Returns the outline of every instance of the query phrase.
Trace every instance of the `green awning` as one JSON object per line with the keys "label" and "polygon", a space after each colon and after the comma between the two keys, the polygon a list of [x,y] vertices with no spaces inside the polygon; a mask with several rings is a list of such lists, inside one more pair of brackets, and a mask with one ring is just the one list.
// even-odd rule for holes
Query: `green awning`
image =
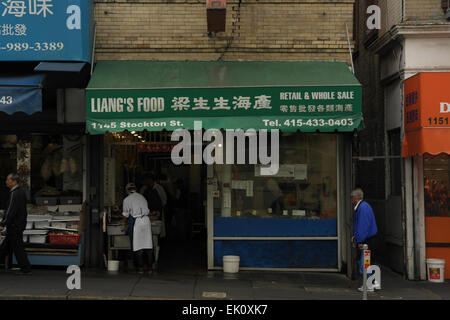
{"label": "green awning", "polygon": [[208,61],[170,62],[138,61],[102,61],[97,63],[92,77],[86,90],[88,131],[92,134],[101,134],[106,132],[135,131],[145,130],[158,131],[165,129],[171,131],[179,128],[194,129],[194,121],[201,121],[204,129],[279,129],[283,131],[322,132],[338,131],[347,132],[362,128],[362,90],[361,85],[350,71],[346,63],[340,62],[304,62]]}

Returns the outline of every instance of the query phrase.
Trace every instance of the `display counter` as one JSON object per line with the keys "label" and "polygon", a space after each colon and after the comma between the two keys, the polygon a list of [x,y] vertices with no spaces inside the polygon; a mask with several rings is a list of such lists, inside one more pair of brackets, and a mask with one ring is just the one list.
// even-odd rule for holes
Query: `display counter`
{"label": "display counter", "polygon": [[[84,221],[84,207],[80,204],[74,204],[70,205],[41,206],[37,205],[28,205],[27,228],[23,234],[23,239],[28,258],[32,265],[59,265],[63,266],[76,265],[80,266],[83,264],[84,250],[84,238],[82,221]],[[14,258],[13,263],[16,263]]]}
{"label": "display counter", "polygon": [[[23,233],[23,242],[31,265],[82,265],[84,254],[84,220],[85,208],[82,204],[85,198],[85,179],[84,160],[86,140],[82,134],[59,134],[31,133],[24,135],[0,135],[0,172],[5,176],[13,172],[17,173],[19,185],[23,188],[27,197],[27,220],[26,229]],[[8,208],[9,190],[3,188],[0,192],[0,206],[5,212]]]}
{"label": "display counter", "polygon": [[[118,251],[123,250],[131,250],[130,238],[120,224],[107,224],[108,246],[108,260],[111,260],[116,257]],[[159,240],[161,229],[162,224],[161,220],[156,220],[151,222],[152,237],[155,259],[156,264],[159,259],[159,250],[160,252]]]}
{"label": "display counter", "polygon": [[[79,239],[79,243],[76,245],[56,245],[47,243],[41,244],[26,243],[26,251],[30,265],[61,266],[66,266],[73,265],[82,266],[84,263],[84,256],[85,240],[84,233],[82,233]],[[13,264],[17,263],[14,256]]]}

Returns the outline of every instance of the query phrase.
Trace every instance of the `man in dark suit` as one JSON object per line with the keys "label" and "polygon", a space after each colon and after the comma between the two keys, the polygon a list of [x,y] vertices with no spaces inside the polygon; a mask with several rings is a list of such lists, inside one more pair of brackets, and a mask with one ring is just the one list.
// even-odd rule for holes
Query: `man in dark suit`
{"label": "man in dark suit", "polygon": [[13,252],[16,258],[20,268],[20,272],[16,273],[19,275],[31,275],[31,267],[24,248],[23,237],[23,231],[25,230],[27,221],[27,211],[26,207],[27,203],[27,197],[25,192],[19,184],[19,178],[16,173],[12,173],[7,176],[6,183],[7,186],[10,190],[9,202],[4,217],[0,223],[0,231],[5,231],[6,227],[6,236],[0,248],[0,256],[2,259],[6,253]]}

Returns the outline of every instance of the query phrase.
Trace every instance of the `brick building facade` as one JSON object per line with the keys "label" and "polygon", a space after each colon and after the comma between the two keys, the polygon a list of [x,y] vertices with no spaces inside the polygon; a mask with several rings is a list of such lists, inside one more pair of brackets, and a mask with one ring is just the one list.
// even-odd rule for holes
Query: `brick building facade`
{"label": "brick building facade", "polygon": [[96,47],[96,60],[103,60],[283,60],[302,60],[343,61],[350,62],[346,30],[346,22],[352,38],[353,11],[353,0],[315,1],[296,0],[288,1],[251,0],[243,1],[232,0],[227,2],[226,31],[215,34],[208,34],[205,1],[177,1],[146,0],[132,1],[119,0],[114,2],[108,1],[95,1],[95,17],[97,30]]}
{"label": "brick building facade", "polygon": [[[354,20],[354,0],[227,0],[226,23],[226,32],[208,33],[207,22],[206,1],[188,0],[138,0],[134,1],[122,0],[111,1],[103,0],[95,0],[96,37],[95,44],[95,62],[99,62],[94,70],[93,80],[101,64],[130,60],[147,62],[152,61],[266,61],[270,62],[301,61],[341,62],[342,72],[357,83],[350,71],[351,59],[350,49],[354,46],[353,24]],[[336,209],[340,217],[336,220],[336,235],[329,241],[322,241],[320,245],[329,243],[331,248],[325,262],[332,267],[325,270],[340,271],[348,271],[351,260],[350,227],[352,223],[350,204],[346,201],[337,200]],[[350,175],[349,161],[351,133],[337,133],[339,152],[339,159],[335,166],[340,168],[340,185],[334,193],[326,194],[327,199],[334,194],[344,194],[340,199],[348,199]],[[308,246],[307,251],[299,260],[315,259],[314,254],[319,254],[320,250],[311,250]],[[327,81],[339,78],[337,74],[329,75],[326,69],[318,72]],[[210,260],[217,258],[209,247],[213,242],[208,238],[208,266],[213,265]],[[212,201],[208,200],[210,213],[210,221],[215,221],[212,212]],[[316,184],[326,184],[328,178]],[[344,79],[341,86],[349,85]],[[101,136],[98,140],[101,146],[103,142]],[[267,265],[275,265],[272,260]],[[294,239],[299,242],[306,240]],[[309,263],[308,269],[314,263]],[[326,189],[319,189],[326,193]]]}

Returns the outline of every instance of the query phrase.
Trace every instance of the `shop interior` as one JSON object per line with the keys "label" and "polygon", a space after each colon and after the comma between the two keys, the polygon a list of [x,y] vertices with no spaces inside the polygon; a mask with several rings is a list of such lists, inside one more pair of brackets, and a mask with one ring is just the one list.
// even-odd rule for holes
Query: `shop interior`
{"label": "shop interior", "polygon": [[[105,254],[109,259],[120,260],[120,266],[122,270],[134,267],[130,253],[130,242],[122,217],[121,207],[126,194],[125,187],[127,183],[133,182],[141,194],[145,195],[144,189],[148,187],[145,178],[152,174],[154,181],[164,189],[167,199],[167,203],[163,210],[163,216],[151,217],[156,271],[161,273],[172,272],[201,272],[206,270],[206,165],[174,165],[171,160],[171,151],[177,142],[171,142],[171,132],[149,132],[145,131],[135,132],[124,131],[119,133],[106,133],[104,137],[105,156],[104,187],[104,203],[108,213],[106,217],[106,243],[108,243]],[[153,211],[149,198],[149,211]]]}
{"label": "shop interior", "polygon": [[84,208],[82,204],[84,199],[84,137],[80,135],[54,135],[34,133],[20,136],[14,135],[0,135],[0,174],[2,181],[0,185],[0,201],[1,215],[4,215],[8,205],[9,191],[5,184],[8,173],[17,172],[20,183],[27,194],[28,200],[27,209],[28,213],[26,230],[24,230],[23,239],[30,262],[34,265],[60,265],[81,264],[83,254]]}
{"label": "shop interior", "polygon": [[[214,215],[225,217],[252,217],[271,218],[275,217],[293,219],[337,219],[337,192],[336,139],[334,135],[316,134],[310,134],[282,133],[280,140],[280,164],[278,173],[271,176],[264,176],[260,174],[260,165],[243,164],[239,165],[225,165],[215,164],[214,169],[213,189],[214,195]],[[222,187],[227,183],[229,187]],[[246,156],[248,159],[248,147]]]}
{"label": "shop interior", "polygon": [[[212,187],[212,211],[215,218],[277,218],[300,220],[318,219],[333,220],[337,219],[336,164],[336,142],[334,136],[317,134],[307,135],[283,133],[280,140],[280,171],[276,176],[264,177],[259,174],[260,165],[211,165],[212,177],[207,178],[207,165],[174,165],[171,159],[171,151],[177,142],[171,142],[171,132],[126,132],[108,133],[104,135],[104,203],[107,213],[103,218],[105,260],[121,260],[122,266],[134,267],[130,252],[130,242],[123,221],[121,207],[126,194],[125,185],[133,181],[141,192],[145,186],[145,179],[150,173],[166,193],[167,203],[163,211],[163,216],[152,218],[152,226],[157,272],[203,272],[207,270],[207,234],[206,229],[207,189]],[[30,134],[26,136],[6,135],[0,136],[0,174],[4,182],[9,172],[18,171],[21,182],[29,196],[27,229],[24,233],[24,241],[32,265],[59,265],[82,264],[85,208],[84,203],[86,186],[85,137],[77,135]],[[0,188],[0,208],[4,214],[7,204],[9,191],[2,182]],[[433,167],[435,176],[429,178],[448,184],[448,161],[447,157],[447,172]],[[281,235],[287,231],[280,228]]]}
{"label": "shop interior", "polygon": [[450,179],[450,156],[443,153],[435,156],[427,154],[424,157],[424,189],[425,213],[427,217],[450,217],[450,199],[449,195]]}
{"label": "shop interior", "polygon": [[[174,165],[171,159],[171,150],[178,142],[170,142],[171,132],[125,132],[107,133],[104,137],[105,156],[104,189],[104,203],[107,209],[106,236],[105,260],[120,260],[122,269],[129,269],[133,264],[130,254],[130,241],[123,224],[121,206],[126,195],[125,187],[127,183],[134,182],[142,195],[146,174],[152,174],[156,182],[163,187],[167,195],[167,204],[164,211],[164,219],[151,219],[155,255],[158,272],[201,272],[207,270],[207,235],[206,230],[207,188],[212,192],[212,217],[215,228],[222,229],[222,223],[239,225],[239,221],[232,219],[250,218],[263,219],[262,223],[282,223],[269,218],[286,219],[296,223],[308,233],[308,220],[320,220],[315,224],[320,236],[336,236],[337,202],[337,192],[336,139],[335,135],[315,134],[304,135],[284,132],[280,138],[280,170],[274,177],[261,176],[259,172],[260,165],[248,164],[233,165],[227,164],[210,166],[211,176],[208,176],[208,165]],[[280,226],[271,229],[277,236],[284,236],[288,230]],[[263,236],[267,230],[256,229],[245,232],[254,232],[256,236]],[[335,241],[323,244],[335,247]],[[226,227],[231,236],[235,229]],[[161,230],[161,225],[165,225],[165,231]],[[153,204],[149,201],[150,212]]]}

